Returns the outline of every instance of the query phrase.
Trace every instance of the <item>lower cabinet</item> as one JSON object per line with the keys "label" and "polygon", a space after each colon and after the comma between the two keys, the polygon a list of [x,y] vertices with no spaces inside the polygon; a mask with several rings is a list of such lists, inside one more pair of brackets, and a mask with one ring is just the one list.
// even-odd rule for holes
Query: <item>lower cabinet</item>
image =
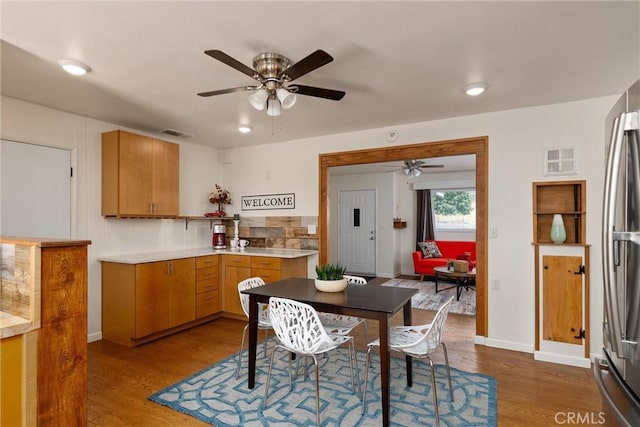
{"label": "lower cabinet", "polygon": [[224,285],[223,292],[223,312],[244,316],[244,312],[242,308],[237,288],[239,282],[248,278],[252,277],[251,266],[251,257],[243,255],[223,255],[223,281]]}
{"label": "lower cabinet", "polygon": [[536,267],[536,331],[534,359],[585,367],[590,367],[589,317],[589,245],[535,245]]}
{"label": "lower cabinet", "polygon": [[222,311],[228,314],[232,314],[245,317],[241,304],[237,288],[238,283],[243,280],[252,277],[261,277],[266,284],[292,277],[307,277],[307,257],[291,258],[286,258],[240,255],[223,255],[222,266],[223,264],[223,302]]}
{"label": "lower cabinet", "polygon": [[106,261],[102,261],[102,331],[103,339],[129,346],[135,346],[177,331],[206,322],[220,316],[245,319],[237,289],[238,282],[251,277],[260,277],[268,284],[288,277],[307,277],[307,257],[284,258],[228,254],[219,254],[164,261],[134,264]]}
{"label": "lower cabinet", "polygon": [[195,258],[187,258],[175,260],[136,264],[126,264],[102,262],[102,293],[103,307],[102,314],[103,338],[112,341],[127,345],[136,345],[136,340],[188,323],[196,319],[195,288]]}
{"label": "lower cabinet", "polygon": [[220,271],[219,266],[219,261],[220,257],[215,254],[210,256],[202,256],[196,258],[196,318],[198,319],[220,312],[219,282]]}

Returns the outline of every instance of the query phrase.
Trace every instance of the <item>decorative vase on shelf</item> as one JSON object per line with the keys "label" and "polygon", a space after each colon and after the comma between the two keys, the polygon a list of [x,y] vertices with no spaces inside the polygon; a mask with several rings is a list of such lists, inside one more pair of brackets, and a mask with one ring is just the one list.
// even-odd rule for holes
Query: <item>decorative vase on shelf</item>
{"label": "decorative vase on shelf", "polygon": [[551,226],[550,239],[551,237],[552,242],[557,244],[564,243],[566,239],[566,232],[561,214],[554,214]]}

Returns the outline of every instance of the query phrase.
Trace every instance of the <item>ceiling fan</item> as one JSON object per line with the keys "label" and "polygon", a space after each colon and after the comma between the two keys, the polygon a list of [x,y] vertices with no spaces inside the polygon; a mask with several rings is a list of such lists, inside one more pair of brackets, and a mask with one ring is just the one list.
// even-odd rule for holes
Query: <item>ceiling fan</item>
{"label": "ceiling fan", "polygon": [[386,166],[389,167],[393,167],[397,168],[391,172],[402,171],[405,175],[410,176],[416,177],[422,174],[422,168],[444,168],[444,164],[435,164],[431,165],[421,160],[416,159],[412,160],[405,160],[402,167],[398,168],[396,166]]}
{"label": "ceiling fan", "polygon": [[266,107],[268,116],[279,116],[282,109],[292,108],[296,101],[296,94],[310,96],[337,101],[341,100],[346,92],[335,90],[291,83],[302,76],[333,61],[333,57],[322,50],[317,50],[294,64],[285,56],[275,53],[261,53],[254,58],[252,69],[223,52],[219,50],[206,50],[205,54],[243,73],[257,81],[259,85],[249,86],[244,86],[198,93],[197,95],[204,97],[243,91],[254,91],[249,97],[250,104],[258,110],[262,110]]}

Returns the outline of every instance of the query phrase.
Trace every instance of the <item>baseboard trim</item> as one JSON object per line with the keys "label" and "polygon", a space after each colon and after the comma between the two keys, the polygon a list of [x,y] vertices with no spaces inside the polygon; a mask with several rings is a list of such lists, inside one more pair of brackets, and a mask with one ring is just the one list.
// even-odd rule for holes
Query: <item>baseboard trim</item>
{"label": "baseboard trim", "polygon": [[88,338],[87,342],[89,343],[102,340],[102,332],[100,331],[98,332],[88,334]]}
{"label": "baseboard trim", "polygon": [[525,344],[515,342],[486,338],[485,345],[492,347],[508,350],[518,351],[521,352],[532,353],[534,350],[533,346]]}
{"label": "baseboard trim", "polygon": [[586,368],[591,368],[591,359],[576,357],[544,352],[538,351],[534,351],[534,359],[538,361],[542,361],[555,363],[579,367]]}

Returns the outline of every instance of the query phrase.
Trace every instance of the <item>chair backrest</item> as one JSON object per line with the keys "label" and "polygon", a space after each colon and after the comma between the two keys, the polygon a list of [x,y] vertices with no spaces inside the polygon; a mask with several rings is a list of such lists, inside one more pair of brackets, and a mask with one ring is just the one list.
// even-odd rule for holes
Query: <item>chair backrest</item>
{"label": "chair backrest", "polygon": [[454,297],[452,296],[449,300],[444,303],[439,309],[425,334],[425,338],[427,341],[428,348],[427,353],[429,353],[437,348],[441,343],[443,338],[446,320]]}
{"label": "chair backrest", "polygon": [[343,278],[347,280],[347,283],[356,284],[367,284],[367,280],[365,278],[357,276],[347,275],[343,275]]}
{"label": "chair backrest", "polygon": [[266,285],[262,278],[258,277],[252,277],[239,282],[237,287],[243,311],[248,319],[249,315],[249,295],[243,293],[240,291]]}
{"label": "chair backrest", "polygon": [[269,310],[270,318],[274,332],[281,343],[290,350],[294,352],[308,354],[313,354],[325,343],[331,343],[332,341],[325,330],[321,322],[315,309],[311,306],[307,304],[293,300],[275,297],[271,297],[269,301]]}

